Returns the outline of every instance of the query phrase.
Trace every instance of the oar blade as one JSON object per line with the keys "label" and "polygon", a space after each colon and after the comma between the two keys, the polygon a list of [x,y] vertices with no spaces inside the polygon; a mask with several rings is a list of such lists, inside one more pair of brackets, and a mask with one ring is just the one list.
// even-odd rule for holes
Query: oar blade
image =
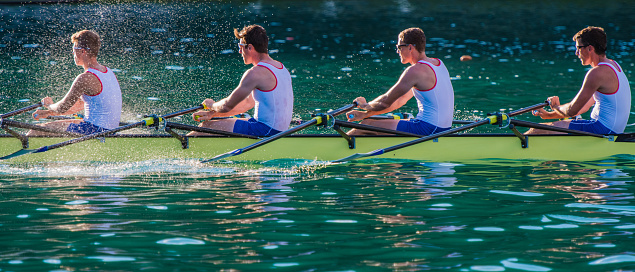
{"label": "oar blade", "polygon": [[20,150],[15,152],[11,154],[1,157],[0,156],[0,160],[6,160],[10,159],[24,155],[33,153],[37,153],[38,149],[22,149]]}

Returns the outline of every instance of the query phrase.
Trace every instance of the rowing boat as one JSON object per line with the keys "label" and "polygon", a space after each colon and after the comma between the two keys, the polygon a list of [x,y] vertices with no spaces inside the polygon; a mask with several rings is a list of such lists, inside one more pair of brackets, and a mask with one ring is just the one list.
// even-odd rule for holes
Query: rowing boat
{"label": "rowing boat", "polygon": [[[619,155],[635,156],[635,133],[618,135],[605,138],[575,135],[543,135],[527,136],[524,148],[519,137],[513,134],[476,134],[466,133],[450,135],[375,157],[384,158],[443,162],[461,162],[485,159],[536,160],[591,161],[604,159]],[[186,138],[184,143],[171,135],[145,134],[119,134],[83,142],[42,153],[35,153],[10,159],[4,162],[50,162],[95,161],[113,162],[124,161],[140,161],[170,159],[204,159],[255,143],[258,139],[218,136],[199,136]],[[367,152],[412,140],[418,138],[398,136],[356,136],[351,143],[337,134],[295,134],[278,140],[247,153],[231,158],[236,161],[263,161],[277,159],[297,159],[327,161],[338,159],[357,153]],[[0,155],[10,154],[23,148],[21,141],[10,135],[0,135]],[[72,139],[60,137],[30,137],[28,143],[31,149]]]}

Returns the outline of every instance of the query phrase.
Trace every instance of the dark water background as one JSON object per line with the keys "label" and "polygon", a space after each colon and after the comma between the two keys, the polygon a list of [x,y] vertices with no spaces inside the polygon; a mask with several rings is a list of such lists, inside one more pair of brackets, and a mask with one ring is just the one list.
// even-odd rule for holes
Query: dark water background
{"label": "dark water background", "polygon": [[[211,271],[221,270],[344,271],[620,271],[635,270],[633,162],[631,157],[617,157],[595,162],[482,161],[467,164],[409,161],[376,161],[328,166],[315,162],[286,160],[208,165],[178,160],[111,163],[89,162],[32,164],[0,163],[0,271]],[[610,39],[608,56],[618,61],[632,81],[635,5],[630,1],[401,1],[152,1],[93,2],[59,5],[0,5],[0,113],[31,104],[46,95],[61,99],[80,70],[72,62],[70,34],[85,28],[97,30],[104,38],[100,61],[115,70],[124,92],[124,120],[138,120],[138,115],[171,112],[198,104],[204,97],[221,98],[232,91],[244,70],[231,30],[252,23],[264,25],[270,33],[272,56],[285,64],[294,75],[295,115],[306,119],[314,108],[336,108],[361,95],[372,98],[388,90],[404,68],[393,49],[398,32],[411,26],[421,27],[429,38],[428,55],[443,59],[451,73],[456,96],[456,119],[475,119],[484,113],[536,104],[553,94],[572,99],[586,72],[574,55],[573,33],[589,25],[605,27]],[[465,54],[475,57],[471,62],[458,61]],[[410,101],[404,111],[414,112],[416,105]],[[33,122],[25,115],[15,119]]]}

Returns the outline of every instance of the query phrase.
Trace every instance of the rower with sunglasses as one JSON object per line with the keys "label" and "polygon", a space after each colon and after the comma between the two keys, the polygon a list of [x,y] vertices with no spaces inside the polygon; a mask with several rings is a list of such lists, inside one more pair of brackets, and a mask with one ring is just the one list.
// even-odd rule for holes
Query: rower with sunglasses
{"label": "rower with sunglasses", "polygon": [[[410,64],[401,75],[397,83],[384,94],[367,103],[365,97],[359,97],[354,100],[360,110],[354,110],[347,113],[348,121],[359,121],[363,119],[362,124],[423,135],[428,135],[448,130],[452,124],[454,108],[454,93],[448,70],[440,59],[428,57],[425,52],[426,44],[426,38],[424,32],[419,28],[410,28],[401,32],[398,37],[397,51],[403,64]],[[365,119],[368,117],[394,111],[406,104],[413,96],[417,101],[419,111],[415,118],[406,120],[397,120],[383,119],[379,120]],[[348,132],[349,135],[367,135],[379,133],[357,129]]]}
{"label": "rower with sunglasses", "polygon": [[[573,38],[576,48],[575,54],[580,60],[583,66],[593,67],[587,72],[581,88],[571,102],[561,105],[558,96],[548,97],[552,111],[542,109],[534,111],[533,114],[544,119],[560,119],[572,117],[585,113],[593,106],[591,114],[591,120],[577,119],[570,119],[547,123],[558,127],[600,134],[610,134],[623,133],[628,122],[631,105],[631,92],[629,82],[623,70],[617,62],[606,57],[607,46],[607,37],[603,28],[590,26],[575,34]],[[526,134],[553,134],[553,131],[533,129]]]}
{"label": "rower with sunglasses", "polygon": [[[100,47],[100,37],[95,31],[83,30],[71,35],[72,48],[75,64],[84,68],[84,72],[77,76],[65,96],[55,104],[50,96],[42,99],[42,105],[49,109],[41,109],[34,112],[32,116],[36,119],[59,115],[71,115],[84,110],[84,119],[61,120],[40,124],[48,128],[88,135],[119,127],[122,105],[122,98],[121,89],[113,70],[99,63],[97,59]],[[26,136],[50,136],[50,133],[32,130]]]}
{"label": "rower with sunglasses", "polygon": [[[245,64],[250,64],[254,66],[245,72],[239,84],[228,97],[218,101],[211,99],[205,99],[202,103],[206,109],[193,114],[194,119],[198,121],[204,121],[198,126],[214,129],[262,137],[273,135],[288,129],[292,118],[293,102],[293,93],[290,73],[282,63],[271,58],[268,53],[268,39],[265,29],[259,25],[249,25],[240,30],[234,28],[234,35],[239,40],[238,47]],[[234,118],[210,120],[214,117],[228,117],[243,113],[255,107],[254,117],[249,119],[243,118]],[[188,136],[205,134],[198,132],[191,132]]]}

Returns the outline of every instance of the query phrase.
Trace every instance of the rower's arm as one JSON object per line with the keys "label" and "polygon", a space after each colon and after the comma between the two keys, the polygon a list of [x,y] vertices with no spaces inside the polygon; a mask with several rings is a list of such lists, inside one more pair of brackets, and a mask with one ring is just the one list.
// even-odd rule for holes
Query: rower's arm
{"label": "rower's arm", "polygon": [[[215,111],[214,117],[226,117],[233,116],[239,114],[241,114],[251,109],[255,106],[255,101],[253,97],[253,94],[250,94],[244,99],[228,111],[224,112]],[[219,103],[227,105],[228,101],[231,97],[232,96],[229,97],[224,99],[214,104],[215,106]],[[211,109],[214,110],[214,108]]]}
{"label": "rower's arm", "polygon": [[582,114],[586,112],[594,105],[595,101],[593,98],[593,94],[602,87],[603,78],[600,69],[594,68],[588,72],[585,78],[582,86],[580,90],[574,99],[569,103],[562,105],[553,109],[565,115],[566,117],[570,117]]}
{"label": "rower's arm", "polygon": [[76,78],[68,92],[62,100],[52,104],[44,103],[45,106],[57,114],[62,115],[73,114],[78,112],[83,109],[83,102],[80,98],[83,94],[94,95],[101,92],[101,82],[93,75],[89,73],[82,73]]}
{"label": "rower's arm", "polygon": [[252,94],[255,89],[260,88],[263,82],[267,80],[266,76],[260,71],[253,68],[248,70],[244,73],[240,83],[227,98],[221,100],[213,104],[210,108],[211,110],[216,112],[215,117],[231,116],[233,115],[242,113],[254,107],[255,105],[255,101]]}
{"label": "rower's arm", "polygon": [[413,94],[410,90],[416,85],[416,74],[411,71],[412,67],[410,67],[404,71],[396,84],[390,88],[388,92],[378,97],[369,103],[358,105],[359,108],[367,111],[367,116],[377,115],[393,111],[403,106],[412,98]]}

